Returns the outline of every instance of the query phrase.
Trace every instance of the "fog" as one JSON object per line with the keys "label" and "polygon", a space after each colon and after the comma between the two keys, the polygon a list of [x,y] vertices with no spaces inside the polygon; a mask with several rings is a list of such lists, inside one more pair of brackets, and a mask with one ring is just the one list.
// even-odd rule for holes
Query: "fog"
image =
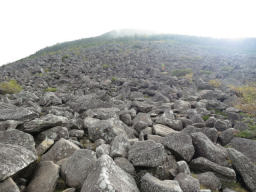
{"label": "fog", "polygon": [[88,37],[96,36],[115,29],[136,29],[140,31],[144,31],[158,33],[183,34],[221,38],[235,38],[256,37],[256,28],[255,24],[256,13],[254,9],[256,3],[252,0],[169,0],[159,0],[153,1],[139,0],[131,0],[127,1],[119,0],[110,0],[106,1],[102,0],[50,0],[9,0],[0,2],[0,22],[1,26],[0,35],[0,65],[17,60],[32,54],[38,50],[57,43]]}

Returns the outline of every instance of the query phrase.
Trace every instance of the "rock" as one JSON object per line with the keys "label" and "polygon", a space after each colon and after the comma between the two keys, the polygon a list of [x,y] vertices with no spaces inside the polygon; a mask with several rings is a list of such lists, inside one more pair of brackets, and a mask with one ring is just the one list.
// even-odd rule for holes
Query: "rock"
{"label": "rock", "polygon": [[168,126],[169,127],[175,130],[179,131],[183,129],[183,124],[181,120],[175,120],[175,117],[172,110],[166,109],[163,114],[156,119],[156,123],[157,123]]}
{"label": "rock", "polygon": [[90,150],[84,149],[80,149],[76,151],[68,158],[68,159],[64,166],[61,166],[62,173],[64,174],[65,182],[68,186],[76,188],[80,188],[87,177],[89,173],[90,170],[95,166],[97,158],[96,157],[96,153]]}
{"label": "rock", "polygon": [[28,132],[35,133],[40,132],[47,129],[58,126],[66,126],[69,122],[67,118],[62,116],[58,116],[50,114],[47,115],[41,118],[37,118],[31,121],[24,123],[22,130],[26,132]]}
{"label": "rock", "polygon": [[125,158],[122,157],[118,157],[114,159],[114,161],[116,164],[118,166],[131,175],[134,175],[135,173],[135,169],[133,165]]}
{"label": "rock", "polygon": [[54,192],[57,180],[59,177],[59,166],[50,161],[43,161],[45,162],[40,162],[38,169],[37,169],[33,178],[29,184],[26,190],[28,192]]}
{"label": "rock", "polygon": [[22,124],[22,122],[20,121],[11,120],[7,120],[5,121],[0,121],[0,131],[4,131],[10,129],[16,129],[18,125]]}
{"label": "rock", "polygon": [[232,165],[234,166],[236,171],[240,174],[243,181],[250,191],[256,191],[256,165],[252,162],[244,155],[240,152],[234,149],[230,148],[228,148],[228,152],[230,160],[232,161]]}
{"label": "rock", "polygon": [[189,109],[191,108],[191,104],[189,102],[181,100],[176,100],[174,103],[173,108],[174,106],[174,109],[180,112],[184,112]]}
{"label": "rock", "polygon": [[215,128],[219,131],[226,131],[224,130],[228,129],[228,123],[226,121],[218,120],[215,122]]}
{"label": "rock", "polygon": [[158,135],[146,135],[146,139],[149,140],[151,140],[157,143],[165,144],[164,143],[164,137],[162,137]]}
{"label": "rock", "polygon": [[13,182],[12,178],[9,178],[1,182],[0,183],[0,191],[3,192],[20,192],[19,188],[18,187],[14,181]]}
{"label": "rock", "polygon": [[63,192],[75,192],[77,190],[74,188],[69,188],[62,191]]}
{"label": "rock", "polygon": [[218,131],[214,128],[205,128],[201,131],[214,143],[218,143],[217,142],[219,135]]}
{"label": "rock", "polygon": [[221,132],[219,135],[219,139],[220,143],[224,146],[228,144],[233,139],[235,134],[237,131],[237,130],[233,128],[230,128],[226,130]]}
{"label": "rock", "polygon": [[153,106],[145,102],[135,101],[132,103],[132,107],[133,107],[137,110],[138,114],[139,112],[146,113],[150,112],[152,110]]}
{"label": "rock", "polygon": [[225,166],[228,164],[227,159],[227,154],[225,150],[213,144],[211,140],[205,135],[203,133],[197,132],[199,133],[192,133],[191,135],[193,143],[197,156],[205,157],[206,158],[218,164]]}
{"label": "rock", "polygon": [[117,113],[121,110],[117,108],[97,108],[95,109],[90,109],[86,111],[86,115],[87,113],[88,117],[90,117],[102,120],[106,120],[112,118],[116,118],[118,117]]}
{"label": "rock", "polygon": [[71,156],[75,151],[79,149],[79,147],[71,142],[62,138],[54,144],[47,153],[44,154],[41,158],[42,161],[52,161],[56,162],[60,160]]}
{"label": "rock", "polygon": [[178,165],[173,155],[167,155],[167,156],[164,162],[160,165],[153,169],[153,175],[162,180],[169,179],[173,179],[178,173]]}
{"label": "rock", "polygon": [[218,177],[217,178],[213,172],[207,172],[199,174],[198,173],[197,178],[198,178],[201,185],[204,185],[202,186],[208,189],[211,189],[213,191],[218,191],[220,190],[222,185],[220,179]]}
{"label": "rock", "polygon": [[45,139],[46,138],[52,139],[52,140],[56,141],[60,139],[60,138],[69,139],[69,132],[67,128],[66,127],[58,126],[56,127],[54,127],[42,132],[38,135],[38,139],[41,140]]}
{"label": "rock", "polygon": [[139,191],[133,178],[133,177],[124,171],[114,163],[114,161],[107,155],[103,155],[97,160],[96,165],[91,171],[85,181],[82,187],[81,192],[86,192],[107,191],[116,191],[135,192],[139,192]]}
{"label": "rock", "polygon": [[126,125],[131,126],[132,124],[132,118],[130,113],[128,112],[126,113],[121,113],[119,117],[120,117],[120,121],[121,119]]}
{"label": "rock", "polygon": [[18,130],[8,130],[6,131],[0,131],[0,181],[1,181],[15,174],[16,173],[29,165],[37,159],[34,140],[32,136],[26,133],[24,133]]}
{"label": "rock", "polygon": [[138,131],[139,132],[145,128],[149,126],[152,126],[152,121],[149,114],[144,113],[141,113],[137,114],[137,115],[133,121],[133,125],[134,129]]}
{"label": "rock", "polygon": [[143,141],[135,142],[130,148],[128,154],[128,159],[134,166],[151,167],[156,167],[162,164],[165,158],[165,153],[163,145],[159,143],[155,143],[154,141],[149,140],[147,141]]}
{"label": "rock", "polygon": [[256,141],[254,140],[242,138],[236,137],[232,139],[230,143],[230,146],[238,151],[239,151],[249,158],[252,162],[256,163],[256,150],[255,152],[256,146]]}
{"label": "rock", "polygon": [[208,117],[210,118],[206,120],[206,126],[211,128],[214,127],[215,124],[217,120],[213,117]]}
{"label": "rock", "polygon": [[210,171],[215,173],[216,175],[226,179],[235,180],[236,178],[236,174],[234,170],[230,168],[226,167],[220,165],[210,161],[208,159],[201,157],[197,157],[199,158],[193,159],[190,163],[190,168],[195,171],[198,172],[205,172]]}
{"label": "rock", "polygon": [[119,135],[115,137],[111,145],[111,148],[110,155],[112,158],[117,157],[127,157],[128,151],[128,147],[129,149],[130,144],[126,135]]}
{"label": "rock", "polygon": [[179,161],[177,162],[178,166],[178,172],[180,173],[184,173],[190,175],[191,174],[190,169],[186,161]]}
{"label": "rock", "polygon": [[69,131],[69,136],[71,137],[82,138],[84,135],[84,130],[74,129],[73,129]]}
{"label": "rock", "polygon": [[154,126],[153,124],[153,133],[157,135],[164,136],[162,137],[169,135],[167,134],[178,132],[164,125],[159,124],[155,124]]}
{"label": "rock", "polygon": [[187,134],[181,133],[171,133],[165,137],[163,142],[165,147],[166,147],[176,156],[180,159],[183,159],[189,162],[192,158],[194,154],[195,151],[194,146],[193,146],[191,137]]}
{"label": "rock", "polygon": [[56,96],[54,92],[46,92],[43,97],[42,97],[40,101],[40,105],[45,106],[56,105],[60,105],[62,104],[62,100]]}
{"label": "rock", "polygon": [[33,111],[23,107],[18,107],[14,105],[1,102],[0,103],[0,121],[11,120],[21,121],[30,120],[38,116],[38,114]]}
{"label": "rock", "polygon": [[43,154],[54,144],[54,140],[50,139],[47,138],[47,137],[37,146],[36,150],[38,155],[42,155]]}
{"label": "rock", "polygon": [[144,175],[141,180],[141,192],[182,192],[182,190],[180,187],[178,182],[174,180],[166,180],[162,181],[157,178],[153,176],[148,173]]}
{"label": "rock", "polygon": [[195,192],[199,192],[200,190],[200,185],[199,180],[191,176],[184,173],[180,173],[175,177],[175,181],[176,180],[178,181],[181,188],[183,192],[191,192],[191,191]]}
{"label": "rock", "polygon": [[92,141],[96,141],[98,139],[103,139],[108,143],[109,143],[118,135],[124,134],[125,135],[129,134],[129,129],[122,121],[115,119],[112,118],[107,120],[100,120],[89,117],[87,117],[84,121],[84,125],[88,130],[89,137]]}
{"label": "rock", "polygon": [[96,148],[96,154],[98,158],[102,156],[104,154],[109,155],[110,153],[110,145],[106,144],[102,144]]}

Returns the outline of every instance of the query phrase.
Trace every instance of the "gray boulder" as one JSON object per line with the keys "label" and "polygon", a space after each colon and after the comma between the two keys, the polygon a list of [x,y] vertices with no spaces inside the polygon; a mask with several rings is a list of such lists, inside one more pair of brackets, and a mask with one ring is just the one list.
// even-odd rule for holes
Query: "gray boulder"
{"label": "gray boulder", "polygon": [[205,158],[201,157],[194,159],[190,162],[190,168],[195,171],[198,172],[209,172],[207,171],[213,172],[218,176],[222,178],[230,179],[231,180],[235,180],[236,178],[236,174],[234,170],[230,168],[222,166],[213,162],[212,162]]}
{"label": "gray boulder", "polygon": [[54,144],[47,153],[44,154],[41,158],[42,161],[52,161],[56,162],[60,160],[71,156],[75,151],[79,149],[79,147],[71,142],[62,138]]}
{"label": "gray boulder", "polygon": [[135,169],[133,165],[125,158],[121,157],[118,157],[114,159],[114,161],[116,164],[118,166],[128,173],[132,175],[136,174],[135,173]]}
{"label": "gray boulder", "polygon": [[0,183],[0,191],[3,192],[20,192],[19,188],[18,187],[14,181],[13,182],[12,178],[9,178],[1,182]]}
{"label": "gray boulder", "polygon": [[153,107],[153,105],[151,105],[145,102],[135,101],[132,103],[132,107],[134,107],[137,111],[138,112],[147,113],[151,111]]}
{"label": "gray boulder", "polygon": [[45,106],[56,105],[60,105],[62,104],[62,100],[58,97],[56,96],[54,92],[46,92],[43,97],[42,97],[40,101],[40,105]]}
{"label": "gray boulder", "polygon": [[38,114],[33,111],[23,107],[18,107],[14,105],[1,102],[0,103],[0,121],[11,120],[15,120],[20,121],[29,120],[34,118],[38,116]]}
{"label": "gray boulder", "polygon": [[256,141],[254,140],[243,138],[236,137],[232,139],[229,145],[233,148],[242,153],[249,158],[252,162],[256,163]]}
{"label": "gray boulder", "polygon": [[190,169],[186,161],[179,161],[177,162],[178,166],[178,172],[180,173],[184,173],[190,175],[191,174]]}
{"label": "gray boulder", "polygon": [[228,123],[225,121],[221,120],[217,120],[215,123],[215,128],[219,131],[226,131],[224,130],[228,129]]}
{"label": "gray boulder", "polygon": [[40,118],[37,118],[31,121],[24,123],[22,130],[26,132],[30,132],[33,133],[40,132],[47,129],[58,126],[67,126],[69,122],[67,118],[62,116],[57,116],[55,115],[49,114],[45,116]]}
{"label": "gray boulder", "polygon": [[192,158],[194,154],[195,150],[193,145],[192,142],[191,136],[187,134],[181,133],[172,133],[165,137],[163,142],[165,147],[166,147],[176,156],[181,159],[183,159],[189,162]]}
{"label": "gray boulder", "polygon": [[59,177],[59,166],[55,164],[51,161],[45,161],[40,163],[38,168],[37,169],[33,178],[30,182],[26,190],[28,192],[54,192],[57,181],[57,180]]}
{"label": "gray boulder", "polygon": [[199,192],[200,190],[200,185],[199,180],[191,176],[184,173],[180,173],[175,177],[175,181],[176,180],[178,181],[181,188],[183,192]]}
{"label": "gray boulder", "polygon": [[68,139],[69,137],[69,132],[67,128],[66,127],[58,126],[56,127],[54,127],[46,130],[40,133],[37,138],[41,140],[45,139],[46,138],[52,139],[52,140],[56,141],[60,139],[61,138]]}
{"label": "gray boulder", "polygon": [[224,146],[230,143],[230,142],[234,137],[234,136],[237,131],[237,130],[233,128],[228,128],[230,129],[226,129],[226,130],[221,132],[219,135],[219,140],[221,144],[222,145]]}
{"label": "gray boulder", "polygon": [[151,119],[149,114],[144,113],[140,113],[134,118],[133,123],[133,125],[134,129],[138,131],[139,132],[145,128],[149,126],[152,126],[153,123]]}
{"label": "gray boulder", "polygon": [[96,149],[96,155],[98,158],[104,154],[109,155],[110,153],[111,146],[108,144],[103,144],[99,145]]}
{"label": "gray boulder", "polygon": [[54,140],[50,139],[46,137],[37,147],[36,150],[38,155],[42,155],[43,154],[54,144]]}
{"label": "gray boulder", "polygon": [[228,160],[226,151],[224,151],[224,149],[219,147],[213,143],[212,142],[206,135],[200,132],[196,133],[192,133],[191,135],[195,149],[197,156],[205,157],[206,158],[218,164],[225,166],[228,164],[227,160],[227,158]]}
{"label": "gray boulder", "polygon": [[121,110],[117,108],[97,108],[95,109],[90,109],[86,111],[87,116],[90,117],[102,120],[106,120],[112,118],[117,118],[118,116],[118,112]]}
{"label": "gray boulder", "polygon": [[218,191],[220,190],[222,185],[220,179],[212,172],[207,172],[199,174],[198,173],[197,178],[198,178],[201,185],[204,185],[202,186],[208,189],[211,189],[213,191]]}
{"label": "gray boulder", "polygon": [[147,141],[143,141],[135,142],[130,148],[128,154],[128,160],[135,166],[152,167],[156,167],[162,164],[166,157],[163,144],[157,143],[153,142],[155,141],[149,140]]}
{"label": "gray boulder", "polygon": [[91,169],[95,166],[97,158],[95,152],[85,149],[80,149],[76,151],[68,158],[68,159],[66,163],[62,166],[61,167],[61,171],[64,175],[65,180],[67,185],[71,187],[78,188],[80,188],[88,175],[90,170]]}
{"label": "gray boulder", "polygon": [[130,144],[126,135],[119,135],[115,137],[111,145],[111,148],[110,155],[112,158],[117,157],[127,157],[128,151]]}
{"label": "gray boulder", "polygon": [[20,121],[11,120],[7,120],[5,121],[0,121],[0,131],[4,131],[8,129],[16,129],[18,125],[22,124],[22,122]]}
{"label": "gray boulder", "polygon": [[169,127],[168,127],[164,125],[159,124],[155,124],[154,126],[153,124],[153,133],[160,136],[164,136],[162,137],[169,135],[167,134],[178,132],[174,130]]}
{"label": "gray boulder", "polygon": [[240,152],[234,149],[230,148],[228,148],[228,151],[229,157],[232,162],[232,164],[241,177],[246,186],[253,192],[256,191],[256,165],[252,162],[244,155]]}
{"label": "gray boulder", "polygon": [[97,160],[95,168],[91,170],[82,187],[81,192],[87,192],[106,191],[104,192],[116,191],[135,192],[139,192],[139,191],[135,182],[135,181],[132,176],[127,173],[115,164],[113,160],[107,155],[103,155]]}
{"label": "gray boulder", "polygon": [[183,129],[183,125],[181,120],[176,120],[174,114],[172,110],[168,109],[166,109],[163,114],[158,117],[157,116],[156,123],[157,123],[168,126],[169,127],[175,130],[179,131]]}
{"label": "gray boulder", "polygon": [[174,180],[164,180],[162,181],[148,173],[144,175],[141,180],[141,192],[183,192],[181,188],[180,187],[178,182]]}
{"label": "gray boulder", "polygon": [[174,106],[174,109],[180,112],[185,112],[185,111],[190,109],[191,108],[191,104],[189,102],[182,100],[176,100],[174,103],[173,108]]}

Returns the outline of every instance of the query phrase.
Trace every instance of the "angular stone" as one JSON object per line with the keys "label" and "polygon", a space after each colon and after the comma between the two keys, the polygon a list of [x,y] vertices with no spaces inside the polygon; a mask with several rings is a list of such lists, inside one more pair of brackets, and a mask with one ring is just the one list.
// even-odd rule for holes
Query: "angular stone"
{"label": "angular stone", "polygon": [[219,131],[224,131],[224,130],[228,129],[228,123],[226,121],[218,120],[215,122],[215,128]]}
{"label": "angular stone", "polygon": [[0,191],[3,192],[20,192],[19,188],[18,187],[14,181],[13,182],[12,178],[9,178],[1,182],[0,183]]}
{"label": "angular stone", "polygon": [[56,105],[60,105],[62,104],[62,100],[59,97],[58,98],[54,92],[46,92],[43,97],[42,97],[40,101],[40,105],[45,106]]}
{"label": "angular stone", "polygon": [[106,144],[102,144],[96,148],[96,154],[98,158],[102,156],[104,154],[109,155],[110,153],[110,147],[111,149],[110,145]]}
{"label": "angular stone", "polygon": [[256,191],[256,165],[252,162],[244,155],[240,152],[234,149],[230,148],[228,148],[229,157],[232,162],[232,164],[240,175],[242,179],[245,184],[252,192]]}
{"label": "angular stone", "polygon": [[128,160],[135,166],[152,167],[156,167],[162,164],[166,156],[165,155],[164,147],[163,145],[159,143],[155,143],[154,141],[149,140],[147,141],[143,141],[135,142],[130,148],[128,154]]}
{"label": "angular stone", "polygon": [[57,181],[57,180],[59,177],[59,166],[55,164],[51,161],[43,161],[45,162],[40,162],[39,166],[37,169],[33,178],[29,184],[26,190],[28,191],[26,192],[54,192]]}
{"label": "angular stone", "polygon": [[58,116],[50,114],[49,114],[45,116],[44,117],[35,119],[31,121],[24,123],[22,130],[26,132],[31,132],[33,133],[40,132],[47,129],[58,126],[66,126],[69,122],[67,118],[62,116]]}
{"label": "angular stone", "polygon": [[154,126],[153,124],[153,133],[157,135],[164,136],[162,137],[166,136],[171,133],[175,133],[178,132],[174,130],[169,127],[168,127],[164,125],[159,124],[155,124]]}
{"label": "angular stone", "polygon": [[81,192],[87,192],[106,191],[104,192],[116,191],[135,192],[139,192],[139,191],[136,185],[135,181],[132,176],[127,173],[115,164],[113,160],[107,155],[103,155],[97,160],[96,165],[91,171],[85,181],[82,187]]}
{"label": "angular stone", "polygon": [[54,144],[54,140],[50,139],[47,138],[47,137],[37,146],[36,150],[38,155],[42,155],[43,154]]}
{"label": "angular stone", "polygon": [[87,113],[88,117],[90,117],[102,120],[106,120],[112,118],[117,118],[118,116],[118,112],[121,110],[117,108],[97,108],[95,109],[90,109],[86,111],[86,115]]}
{"label": "angular stone", "polygon": [[190,169],[186,161],[179,161],[177,162],[178,166],[178,172],[180,173],[184,173],[190,175],[191,174]]}
{"label": "angular stone", "polygon": [[128,151],[130,144],[126,135],[119,135],[115,137],[111,145],[111,148],[110,155],[112,158],[117,157],[127,157]]}
{"label": "angular stone", "polygon": [[209,159],[209,160],[221,165],[225,166],[228,164],[227,159],[227,154],[225,150],[213,144],[212,141],[204,134],[199,132],[197,133],[192,133],[191,135],[192,139],[196,152],[197,155]]}
{"label": "angular stone", "polygon": [[189,102],[181,100],[177,100],[174,102],[174,106],[173,106],[175,110],[179,110],[177,111],[183,112],[191,108],[191,104]]}
{"label": "angular stone", "polygon": [[216,173],[216,175],[226,179],[235,180],[236,178],[236,174],[234,170],[230,168],[222,166],[213,162],[212,162],[205,158],[201,157],[194,159],[190,162],[190,168],[193,170],[199,172],[197,171],[203,172],[210,171]]}
{"label": "angular stone", "polygon": [[45,139],[46,138],[52,139],[52,140],[56,141],[60,139],[61,138],[68,139],[69,137],[69,132],[67,128],[66,127],[58,126],[56,127],[55,127],[48,129],[47,130],[40,133],[37,138],[41,140]]}
{"label": "angular stone", "polygon": [[230,142],[234,137],[235,133],[239,132],[237,130],[233,128],[228,128],[230,129],[225,129],[227,130],[223,131],[219,134],[219,139],[220,143],[224,146],[230,143]]}
{"label": "angular stone", "polygon": [[138,112],[147,113],[151,111],[153,107],[153,106],[145,102],[135,101],[132,103],[132,107],[134,107],[137,111]]}
{"label": "angular stone", "polygon": [[68,158],[68,159],[64,166],[61,166],[61,170],[64,175],[65,180],[67,185],[71,187],[78,188],[80,188],[84,182],[88,175],[90,170],[95,166],[97,158],[96,157],[96,153],[90,150],[84,149],[80,149],[76,151]]}
{"label": "angular stone", "polygon": [[192,142],[191,136],[187,134],[181,133],[172,133],[165,137],[163,142],[165,147],[166,147],[174,153],[174,155],[181,159],[183,159],[189,162],[192,158],[194,154],[195,150],[193,145]]}
{"label": "angular stone", "polygon": [[153,176],[148,173],[144,175],[141,180],[141,192],[183,192],[181,188],[180,187],[178,182],[174,180],[166,180],[162,181],[157,178]]}
{"label": "angular stone", "polygon": [[212,172],[207,172],[199,174],[198,173],[197,177],[199,180],[200,184],[204,186],[204,187],[212,190],[213,191],[218,191],[220,190],[222,185],[220,179]]}
{"label": "angular stone", "polygon": [[52,161],[56,162],[60,160],[71,156],[75,151],[79,149],[79,147],[71,142],[62,138],[54,144],[47,153],[44,154],[41,158],[42,161]]}
{"label": "angular stone", "polygon": [[137,115],[133,121],[133,125],[134,129],[138,131],[139,132],[145,128],[149,126],[152,126],[153,123],[151,119],[149,114],[144,113],[141,113],[137,114]]}
{"label": "angular stone", "polygon": [[114,159],[114,161],[116,164],[118,166],[128,173],[132,175],[136,174],[135,173],[135,169],[133,165],[125,158],[121,157],[118,157]]}
{"label": "angular stone", "polygon": [[181,188],[183,192],[199,192],[200,190],[200,185],[199,180],[191,176],[184,173],[180,173],[175,177],[175,181],[176,180],[178,181]]}

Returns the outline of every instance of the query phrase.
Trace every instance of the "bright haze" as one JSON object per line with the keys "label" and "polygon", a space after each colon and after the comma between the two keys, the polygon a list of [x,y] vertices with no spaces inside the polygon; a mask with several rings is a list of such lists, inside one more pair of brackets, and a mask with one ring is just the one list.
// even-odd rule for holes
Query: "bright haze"
{"label": "bright haze", "polygon": [[255,7],[256,3],[255,0],[151,0],[71,0],[4,0],[0,2],[0,65],[20,59],[32,54],[38,50],[56,43],[94,36],[116,29],[134,29],[174,34],[181,34],[201,36],[206,36],[218,38],[235,38],[256,37],[256,27],[255,22],[256,14]]}

